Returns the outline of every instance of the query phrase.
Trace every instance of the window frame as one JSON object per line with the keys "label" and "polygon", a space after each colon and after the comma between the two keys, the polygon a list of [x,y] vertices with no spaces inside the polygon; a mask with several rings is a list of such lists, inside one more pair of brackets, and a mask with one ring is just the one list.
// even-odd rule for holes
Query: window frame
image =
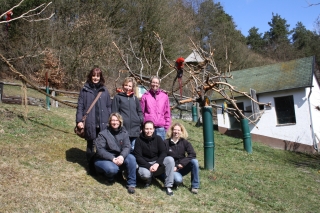
{"label": "window frame", "polygon": [[295,125],[296,123],[296,117],[294,100],[294,96],[292,95],[286,95],[288,96],[284,96],[274,97],[276,119],[277,125]]}

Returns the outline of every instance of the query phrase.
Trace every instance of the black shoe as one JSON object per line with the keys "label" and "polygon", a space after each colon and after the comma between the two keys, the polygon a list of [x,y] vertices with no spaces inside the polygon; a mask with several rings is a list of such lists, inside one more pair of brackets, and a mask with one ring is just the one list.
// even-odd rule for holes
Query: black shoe
{"label": "black shoe", "polygon": [[152,178],[151,178],[147,180],[144,187],[145,188],[151,187],[150,186],[152,182]]}
{"label": "black shoe", "polygon": [[147,188],[151,186],[151,183],[146,183],[144,186],[144,188]]}
{"label": "black shoe", "polygon": [[113,185],[115,182],[115,180],[114,179],[107,179],[106,181],[106,185],[111,186],[109,185]]}
{"label": "black shoe", "polygon": [[135,187],[128,187],[127,190],[129,194],[134,194],[135,192]]}
{"label": "black shoe", "polygon": [[169,187],[167,187],[166,190],[166,194],[170,196],[174,195],[173,194],[173,192],[171,188]]}

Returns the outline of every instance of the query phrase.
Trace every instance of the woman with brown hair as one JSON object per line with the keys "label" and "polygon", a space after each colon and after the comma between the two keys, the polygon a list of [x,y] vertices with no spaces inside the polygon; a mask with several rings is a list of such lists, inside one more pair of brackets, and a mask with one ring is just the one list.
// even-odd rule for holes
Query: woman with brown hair
{"label": "woman with brown hair", "polygon": [[[76,123],[79,128],[84,128],[85,132],[85,140],[87,141],[86,156],[87,160],[89,164],[89,174],[94,175],[95,172],[92,160],[94,154],[94,140],[97,136],[99,132],[103,130],[107,127],[109,116],[111,112],[111,99],[109,93],[107,89],[104,85],[105,81],[101,68],[94,68],[87,74],[87,80],[83,87],[80,91],[76,115]],[[101,95],[91,110],[88,114],[84,125],[82,119],[95,99],[99,92],[101,92]]]}

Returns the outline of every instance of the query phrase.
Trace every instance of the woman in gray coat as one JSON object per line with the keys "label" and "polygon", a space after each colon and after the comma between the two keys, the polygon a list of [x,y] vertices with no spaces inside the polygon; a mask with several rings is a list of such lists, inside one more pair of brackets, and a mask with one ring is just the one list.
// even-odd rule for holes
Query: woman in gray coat
{"label": "woman in gray coat", "polygon": [[[83,87],[80,91],[76,115],[76,123],[79,128],[85,128],[85,139],[87,142],[86,156],[89,164],[89,173],[93,175],[95,174],[94,166],[92,160],[94,154],[94,140],[97,137],[98,133],[106,128],[111,110],[111,101],[109,93],[107,89],[104,85],[105,81],[102,72],[100,68],[93,68],[87,76],[87,80]],[[87,116],[84,127],[82,119],[91,105],[100,90],[102,92],[101,96],[96,103]]]}
{"label": "woman in gray coat", "polygon": [[136,181],[136,160],[134,156],[130,152],[130,144],[129,137],[128,133],[124,127],[122,126],[123,122],[121,115],[118,113],[111,113],[109,120],[109,124],[108,128],[100,132],[98,136],[95,141],[97,149],[97,156],[95,161],[95,165],[97,172],[105,175],[107,179],[107,184],[113,184],[114,178],[120,170],[127,170],[127,187],[128,193],[132,194],[135,193]]}

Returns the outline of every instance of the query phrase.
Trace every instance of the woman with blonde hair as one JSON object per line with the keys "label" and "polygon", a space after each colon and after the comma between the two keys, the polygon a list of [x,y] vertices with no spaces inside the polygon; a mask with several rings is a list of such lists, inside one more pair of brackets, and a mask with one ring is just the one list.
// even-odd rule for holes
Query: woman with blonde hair
{"label": "woman with blonde hair", "polygon": [[111,113],[109,120],[109,125],[106,130],[101,131],[95,141],[96,147],[96,159],[94,164],[97,172],[105,175],[107,179],[107,184],[113,184],[114,180],[114,177],[118,174],[120,170],[126,170],[128,175],[127,178],[127,187],[128,193],[132,194],[135,193],[136,181],[136,160],[134,156],[130,152],[131,147],[128,133],[122,125],[123,123],[123,119],[119,113]]}
{"label": "woman with blonde hair", "polygon": [[134,148],[134,144],[136,139],[140,134],[141,127],[143,123],[143,114],[141,108],[140,103],[138,99],[134,94],[134,89],[136,85],[134,78],[130,77],[126,77],[123,83],[122,89],[118,90],[118,94],[114,96],[112,103],[112,112],[118,112],[123,118],[123,126],[125,127],[129,134],[132,149],[131,150],[132,152]]}
{"label": "woman with blonde hair", "polygon": [[196,154],[193,147],[189,141],[187,141],[188,134],[184,126],[180,123],[175,123],[168,129],[167,135],[170,137],[164,141],[167,149],[167,155],[173,157],[175,162],[174,173],[174,181],[175,187],[183,183],[183,176],[184,176],[191,172],[191,193],[198,194],[198,189],[200,185],[199,172],[199,166],[198,161],[196,158]]}

